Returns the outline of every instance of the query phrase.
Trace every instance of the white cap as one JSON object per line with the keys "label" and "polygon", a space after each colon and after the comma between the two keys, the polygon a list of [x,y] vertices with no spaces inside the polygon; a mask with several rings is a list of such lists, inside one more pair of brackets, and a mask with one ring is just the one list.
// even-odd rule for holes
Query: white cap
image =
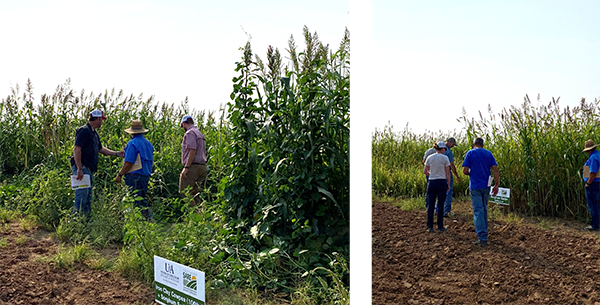
{"label": "white cap", "polygon": [[106,119],[106,118],[103,113],[103,111],[99,110],[95,109],[97,110],[94,110],[90,113],[90,117],[98,118],[102,117],[100,118]]}
{"label": "white cap", "polygon": [[437,145],[440,149],[443,148],[447,148],[444,142],[442,141],[441,141],[437,143]]}
{"label": "white cap", "polygon": [[184,123],[185,122],[189,119],[193,119],[192,120],[194,119],[189,115],[184,115],[180,123]]}

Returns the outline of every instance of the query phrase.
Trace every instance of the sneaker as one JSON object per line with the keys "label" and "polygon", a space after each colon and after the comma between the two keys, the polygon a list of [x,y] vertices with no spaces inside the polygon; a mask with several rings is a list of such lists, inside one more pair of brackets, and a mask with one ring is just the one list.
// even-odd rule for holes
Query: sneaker
{"label": "sneaker", "polygon": [[432,228],[427,228],[427,231],[431,233],[435,232],[434,231],[434,229]]}
{"label": "sneaker", "polygon": [[473,244],[478,245],[481,247],[486,247],[488,246],[488,242],[487,241],[477,240],[472,242]]}
{"label": "sneaker", "polygon": [[590,225],[591,226],[588,226],[584,228],[585,230],[594,231],[600,231],[600,228],[595,228]]}
{"label": "sneaker", "polygon": [[445,227],[441,227],[443,228],[438,228],[438,232],[446,232],[447,230],[447,228]]}

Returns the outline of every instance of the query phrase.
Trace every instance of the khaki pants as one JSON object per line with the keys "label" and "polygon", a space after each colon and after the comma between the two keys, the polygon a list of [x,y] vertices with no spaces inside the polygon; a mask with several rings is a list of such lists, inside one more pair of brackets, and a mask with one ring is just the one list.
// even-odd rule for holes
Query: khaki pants
{"label": "khaki pants", "polygon": [[181,196],[185,195],[181,192],[189,186],[193,187],[192,188],[189,194],[193,196],[193,200],[190,204],[191,208],[197,206],[200,201],[197,195],[202,188],[202,181],[207,177],[206,165],[192,164],[190,168],[188,169],[187,178],[183,178],[181,173],[179,179],[179,192]]}

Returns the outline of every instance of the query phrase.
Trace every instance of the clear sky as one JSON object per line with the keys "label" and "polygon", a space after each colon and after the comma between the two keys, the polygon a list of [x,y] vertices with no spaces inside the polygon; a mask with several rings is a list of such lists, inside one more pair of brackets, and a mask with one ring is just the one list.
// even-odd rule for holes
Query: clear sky
{"label": "clear sky", "polygon": [[[322,41],[336,47],[349,21],[350,0],[289,2],[279,1],[86,1],[64,0],[53,1],[31,0],[18,1],[0,0],[0,38],[3,42],[0,52],[0,98],[5,98],[16,83],[23,87],[28,78],[32,80],[37,100],[42,93],[51,94],[57,86],[70,77],[73,89],[99,93],[107,89],[123,89],[126,94],[156,95],[157,100],[178,103],[187,97],[196,109],[217,109],[228,102],[235,63],[240,57],[239,47],[244,45],[250,34],[254,52],[264,59],[268,45],[273,45],[285,54],[288,37],[293,34],[298,44],[303,47],[302,28],[306,24],[312,32],[317,31]],[[457,119],[465,108],[469,116],[476,116],[478,111],[486,112],[488,103],[496,113],[505,107],[521,104],[526,93],[534,101],[539,93],[543,103],[554,97],[561,97],[561,105],[576,105],[583,96],[589,100],[600,97],[600,63],[597,56],[600,45],[599,1],[557,1],[553,0],[525,1],[372,1],[372,53],[366,61],[370,66],[370,76],[364,83],[369,86],[367,126],[381,128],[390,122],[397,131],[407,125],[416,132],[461,129]]]}

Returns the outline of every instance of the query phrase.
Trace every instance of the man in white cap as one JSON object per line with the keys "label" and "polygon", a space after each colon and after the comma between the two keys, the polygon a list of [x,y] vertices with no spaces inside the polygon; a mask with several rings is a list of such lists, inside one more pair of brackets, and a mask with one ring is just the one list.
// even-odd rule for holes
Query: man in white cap
{"label": "man in white cap", "polygon": [[197,195],[201,188],[201,184],[207,175],[207,162],[205,137],[194,124],[193,118],[188,115],[184,115],[179,125],[186,131],[182,143],[182,161],[183,169],[180,175],[179,182],[179,189],[180,195],[186,188],[191,187],[190,195],[193,196],[192,206],[196,206],[200,201]]}
{"label": "man in white cap", "polygon": [[93,110],[90,114],[87,124],[78,128],[76,132],[73,154],[70,161],[73,174],[77,176],[77,180],[82,180],[84,174],[90,175],[90,188],[84,188],[76,189],[75,194],[75,199],[73,212],[80,212],[87,217],[91,214],[91,205],[93,181],[94,174],[97,170],[98,160],[98,153],[105,155],[123,157],[123,151],[115,151],[102,147],[99,136],[95,130],[100,128],[103,122],[106,118],[101,110]]}
{"label": "man in white cap", "polygon": [[143,135],[149,131],[143,127],[141,120],[133,120],[130,127],[124,131],[131,135],[131,140],[128,142],[124,152],[124,162],[115,179],[116,183],[121,183],[122,177],[125,176],[125,184],[131,188],[135,193],[136,197],[142,198],[135,201],[136,206],[140,209],[142,214],[146,220],[150,220],[150,213],[148,203],[146,199],[146,194],[148,189],[149,179],[152,172],[154,147]]}

